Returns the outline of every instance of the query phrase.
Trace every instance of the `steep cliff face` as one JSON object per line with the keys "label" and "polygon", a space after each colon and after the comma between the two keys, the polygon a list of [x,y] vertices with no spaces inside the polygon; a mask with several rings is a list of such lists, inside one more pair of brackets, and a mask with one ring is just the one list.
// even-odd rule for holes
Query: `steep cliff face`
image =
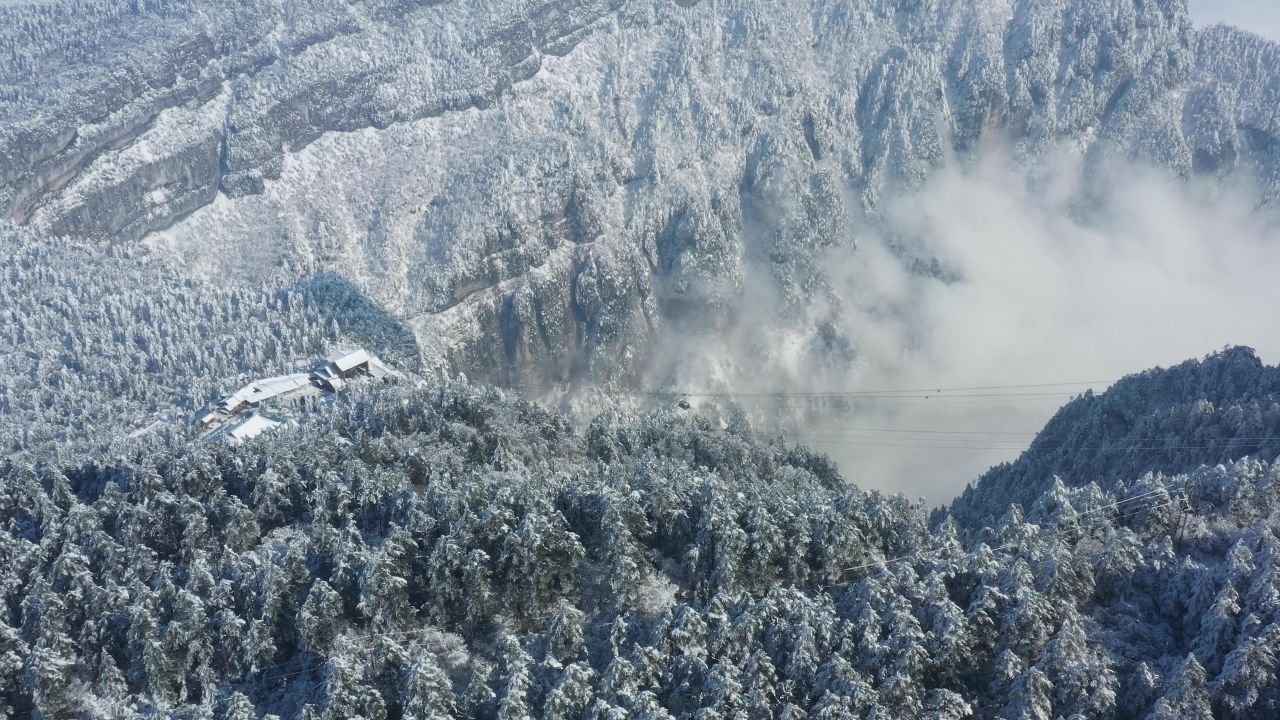
{"label": "steep cliff face", "polygon": [[574,33],[611,8],[605,2],[512,3],[500,14],[483,12],[472,3],[367,2],[358,4],[323,1],[302,3],[181,3],[63,2],[1,8],[11,53],[0,70],[16,82],[4,99],[11,118],[3,137],[5,201],[8,219],[56,232],[119,234],[131,240],[169,224],[222,193],[233,197],[262,191],[264,182],[279,177],[283,157],[328,132],[349,132],[488,104],[509,85],[535,73],[540,53],[572,47]]}
{"label": "steep cliff face", "polygon": [[2,8],[0,74],[15,80],[0,98],[0,205],[9,219],[42,231],[139,239],[200,272],[234,282],[337,270],[415,327],[430,362],[506,383],[632,376],[655,368],[646,346],[666,331],[725,332],[747,315],[766,325],[797,325],[803,346],[831,346],[831,318],[799,311],[832,300],[825,255],[853,251],[852,226],[874,216],[884,194],[916,185],[947,155],[968,152],[993,133],[1013,141],[1019,157],[1034,161],[1065,140],[1083,148],[1092,163],[1125,156],[1184,175],[1240,173],[1259,182],[1267,199],[1280,197],[1276,47],[1228,28],[1194,32],[1180,0],[1022,0],[1007,3],[796,0],[723,4],[633,0],[479,3],[313,2],[222,4],[58,2]]}

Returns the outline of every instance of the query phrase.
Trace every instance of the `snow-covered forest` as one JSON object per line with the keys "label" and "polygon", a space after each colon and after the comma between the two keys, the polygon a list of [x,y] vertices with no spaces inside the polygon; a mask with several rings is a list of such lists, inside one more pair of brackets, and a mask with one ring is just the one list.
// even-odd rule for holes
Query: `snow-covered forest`
{"label": "snow-covered forest", "polygon": [[41,459],[55,453],[74,458],[89,449],[100,449],[132,433],[185,432],[194,413],[249,378],[311,362],[342,339],[373,344],[404,367],[413,368],[418,359],[413,337],[342,279],[327,275],[275,291],[234,288],[178,276],[136,247],[79,239],[39,237],[25,230],[0,225],[0,406],[0,454],[24,453]]}
{"label": "snow-covered forest", "polygon": [[[1239,27],[1197,27],[1177,0],[0,0],[0,719],[357,720],[963,720],[1272,720],[1280,717],[1280,368],[1273,359],[1280,218],[1280,46]],[[256,381],[288,381],[310,394],[316,360],[363,347],[398,371],[294,406],[278,421],[258,414]],[[217,441],[197,415],[246,385],[233,411],[272,432]],[[870,451],[963,450],[965,459],[877,465]],[[839,463],[794,439],[845,443]],[[945,484],[945,505],[913,498]],[[909,474],[943,466],[945,481]]]}
{"label": "snow-covered forest", "polygon": [[[823,457],[676,411],[640,416],[606,413],[581,432],[556,414],[496,392],[450,383],[435,387],[369,386],[310,423],[232,448],[144,436],[127,455],[90,462],[5,461],[0,496],[3,615],[0,619],[0,694],[11,717],[72,717],[355,718],[842,718],[1264,718],[1280,712],[1276,654],[1280,638],[1280,464],[1255,455],[1175,474],[1147,473],[1072,486],[1055,480],[1031,504],[1009,508],[984,525],[963,526],[916,503],[850,487]],[[1278,396],[1230,386],[1229,378],[1247,369],[1274,385],[1280,370],[1261,367],[1248,351],[1239,350],[1130,380],[1134,394],[1179,385],[1198,393],[1177,378],[1218,378],[1223,404],[1263,403],[1273,423]],[[1072,411],[1108,400],[1106,395],[1069,405],[1056,423],[1084,436],[1131,430],[1101,414]],[[1136,427],[1152,416],[1129,402]]]}

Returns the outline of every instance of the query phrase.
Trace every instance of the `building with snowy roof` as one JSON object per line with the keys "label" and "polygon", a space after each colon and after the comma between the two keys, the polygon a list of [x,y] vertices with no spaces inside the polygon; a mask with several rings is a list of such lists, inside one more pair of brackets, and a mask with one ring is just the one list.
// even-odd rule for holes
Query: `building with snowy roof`
{"label": "building with snowy roof", "polygon": [[[260,379],[245,385],[219,402],[216,407],[198,415],[195,420],[205,429],[202,437],[223,439],[234,444],[258,435],[262,432],[282,423],[256,412],[265,401],[286,399],[301,404],[308,397],[322,394],[326,391],[335,393],[342,390],[351,382],[363,377],[378,379],[403,378],[402,374],[388,367],[376,356],[363,349],[339,350],[329,354],[321,366],[309,373],[296,373]],[[285,408],[277,402],[272,409],[280,410]]]}
{"label": "building with snowy roof", "polygon": [[254,413],[236,423],[225,428],[225,436],[227,441],[233,444],[238,444],[253,438],[272,428],[282,425],[283,423],[258,413]]}
{"label": "building with snowy roof", "polygon": [[245,386],[223,400],[218,408],[226,414],[233,415],[271,399],[312,386],[311,374],[299,373],[289,375],[272,377],[259,380]]}
{"label": "building with snowy roof", "polygon": [[356,371],[370,363],[372,356],[362,348],[354,350],[336,350],[326,357],[326,362],[340,373],[345,374]]}
{"label": "building with snowy roof", "polygon": [[327,355],[324,367],[316,372],[313,377],[321,386],[336,392],[343,388],[347,379],[357,375],[367,375],[376,379],[383,379],[389,377],[399,377],[400,374],[386,366],[377,356],[372,355],[363,349],[339,350]]}

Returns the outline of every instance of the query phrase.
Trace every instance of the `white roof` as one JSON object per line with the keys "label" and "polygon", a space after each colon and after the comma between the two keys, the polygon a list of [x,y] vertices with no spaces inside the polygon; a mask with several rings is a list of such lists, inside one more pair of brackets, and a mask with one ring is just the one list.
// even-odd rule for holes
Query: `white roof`
{"label": "white roof", "polygon": [[262,415],[253,414],[230,428],[227,433],[233,441],[240,442],[257,436],[268,429],[283,424]]}
{"label": "white roof", "polygon": [[334,375],[326,375],[323,378],[323,382],[327,383],[334,391],[341,390],[345,385],[345,381],[340,376]]}
{"label": "white roof", "polygon": [[403,374],[386,365],[378,357],[374,356],[370,359],[369,371],[372,376],[377,379],[382,379],[389,376],[403,380]]}
{"label": "white roof", "polygon": [[358,349],[353,351],[341,350],[332,353],[325,359],[329,362],[334,364],[340,371],[345,372],[370,361],[371,357],[364,349]]}
{"label": "white roof", "polygon": [[257,403],[285,393],[304,388],[310,386],[310,375],[305,373],[261,379],[243,387],[224,400],[223,405],[234,406],[242,402]]}

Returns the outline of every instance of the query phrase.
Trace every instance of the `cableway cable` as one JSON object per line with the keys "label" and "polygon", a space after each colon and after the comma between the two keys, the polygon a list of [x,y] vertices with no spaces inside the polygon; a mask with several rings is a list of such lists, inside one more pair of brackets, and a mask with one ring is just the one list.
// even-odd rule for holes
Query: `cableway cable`
{"label": "cableway cable", "polygon": [[[922,387],[918,388],[799,392],[785,391],[708,392],[663,390],[604,390],[605,394],[661,397],[716,398],[757,398],[892,397],[932,396],[969,397],[993,397],[1051,395],[1057,396],[1080,394],[1076,392],[1047,391],[1035,392],[988,392],[993,391],[1018,391],[1042,388],[1089,387],[1114,384],[1118,380],[1092,380],[1088,381],[1002,385],[987,385],[960,387]],[[952,393],[966,393],[962,395],[952,395]]]}

